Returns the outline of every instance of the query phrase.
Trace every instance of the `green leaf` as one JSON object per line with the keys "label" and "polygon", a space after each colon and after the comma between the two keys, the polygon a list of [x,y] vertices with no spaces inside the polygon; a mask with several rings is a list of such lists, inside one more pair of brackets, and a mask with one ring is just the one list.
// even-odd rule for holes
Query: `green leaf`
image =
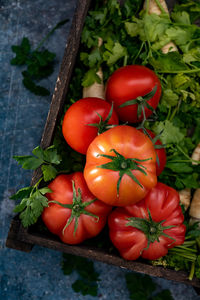
{"label": "green leaf", "polygon": [[173,51],[175,52],[169,52],[166,54],[162,54],[160,53],[155,56],[151,57],[149,61],[152,66],[157,70],[168,71],[177,71],[186,70],[187,68],[187,67],[183,61],[182,58],[181,54],[178,54],[180,53]]}
{"label": "green leaf", "polygon": [[181,173],[179,174],[186,173],[190,173],[194,170],[193,169],[189,164],[185,163],[180,163],[182,162],[178,163],[172,161],[174,160],[170,161],[167,161],[166,166],[167,168],[176,173]]}
{"label": "green leaf", "polygon": [[[56,164],[56,165],[60,164],[61,160],[60,154],[59,156],[55,147],[56,146],[51,146],[44,150],[39,146],[34,149],[33,150],[32,152],[34,156],[14,156],[13,158],[25,169],[35,170],[36,169],[43,164],[47,163]],[[53,176],[52,178],[56,177],[53,175],[56,172],[54,167],[49,166],[49,169],[47,166],[46,170],[44,167],[45,174],[45,178]]]}
{"label": "green leaf", "polygon": [[191,173],[193,174],[189,174],[183,178],[180,177],[179,180],[182,184],[184,189],[186,186],[187,188],[191,188],[196,189],[200,187],[199,178],[199,174],[197,173]]}
{"label": "green leaf", "polygon": [[150,276],[146,275],[142,275],[134,273],[127,273],[125,276],[127,287],[129,291],[130,295],[130,299],[137,300],[138,300],[142,299],[147,300],[155,290],[156,289],[156,285],[155,284],[152,280]]}
{"label": "green leaf", "polygon": [[31,156],[13,156],[14,159],[21,165],[22,165],[22,168],[29,170],[34,170],[38,168],[43,162],[43,160],[42,159]]}
{"label": "green leaf", "polygon": [[174,42],[175,42],[176,45],[183,45],[187,43],[187,42],[191,40],[191,33],[188,29],[186,30],[174,26],[166,30],[166,34],[169,39]]}
{"label": "green leaf", "polygon": [[32,79],[23,72],[24,77],[23,82],[24,86],[29,90],[36,95],[45,96],[51,95],[50,94],[50,92],[45,88],[39,85],[36,85]]}
{"label": "green leaf", "polygon": [[68,254],[63,254],[62,269],[64,274],[66,275],[70,275],[73,271],[77,271],[78,275],[79,273],[79,278],[72,284],[72,288],[73,288],[75,292],[79,292],[83,295],[88,295],[97,296],[98,287],[97,282],[99,279],[99,274],[95,271],[93,262],[85,258]]}
{"label": "green leaf", "polygon": [[172,300],[174,299],[171,294],[170,290],[163,290],[151,298],[151,300]]}
{"label": "green leaf", "polygon": [[35,192],[32,193],[29,198],[22,198],[20,204],[15,207],[14,211],[16,212],[20,212],[20,218],[24,227],[28,227],[36,222],[39,217],[41,214],[44,208],[48,206],[48,200],[43,194],[47,192],[50,192],[50,189],[46,188],[42,188],[41,190],[36,188]]}
{"label": "green leaf", "polygon": [[34,51],[31,51],[30,43],[28,39],[24,37],[20,46],[12,45],[12,51],[16,53],[16,57],[11,60],[11,65],[26,65],[27,69],[22,72],[23,77],[23,83],[26,88],[36,95],[45,96],[49,95],[51,93],[47,89],[37,84],[34,80],[39,80],[47,77],[53,73],[54,69],[53,63],[56,55],[46,49],[39,50],[47,39],[53,34],[55,30],[59,28],[70,20],[66,19],[56,24],[56,25],[42,40]]}
{"label": "green leaf", "polygon": [[106,6],[103,11],[92,11],[88,13],[96,20],[99,21],[99,22],[102,26],[106,20],[106,16],[108,11]]}
{"label": "green leaf", "polygon": [[18,213],[23,211],[27,205],[28,197],[27,199],[25,198],[24,197],[20,204],[16,205],[13,211],[13,212]]}
{"label": "green leaf", "polygon": [[139,35],[141,40],[144,41],[146,41],[146,37],[145,33],[143,29],[144,25],[144,22],[134,17],[133,18],[132,17],[133,21],[134,22],[125,22],[125,28],[129,36],[130,35],[131,37],[135,37]]}
{"label": "green leaf", "polygon": [[171,14],[171,18],[177,23],[188,25],[190,25],[191,24],[190,19],[190,15],[185,11],[180,11],[178,12],[172,12]]}
{"label": "green leaf", "polygon": [[14,57],[11,61],[12,66],[13,65],[22,65],[26,64],[26,62],[28,58],[31,48],[30,43],[28,38],[24,37],[22,40],[21,45],[17,46],[18,45],[14,45],[11,47],[13,52],[16,53],[15,59]]}
{"label": "green leaf", "polygon": [[[110,51],[105,51],[103,55],[104,60],[106,61],[109,66],[114,64],[115,63],[121,58],[125,56],[127,56],[127,52],[126,48],[122,46],[119,42],[115,42],[112,46],[112,48],[108,50]],[[109,48],[109,46],[107,43],[107,47]]]}
{"label": "green leaf", "polygon": [[44,195],[48,193],[51,193],[53,191],[47,187],[43,187],[45,188],[40,188],[39,190],[40,194]]}
{"label": "green leaf", "polygon": [[50,52],[46,49],[42,51],[34,51],[31,56],[30,59],[27,60],[27,74],[33,79],[41,79],[47,77],[52,74],[54,68],[53,67],[53,62],[55,58],[55,54]]}
{"label": "green leaf", "polygon": [[101,83],[101,79],[100,78],[96,73],[96,69],[90,69],[90,70],[86,72],[83,78],[82,82],[82,86],[85,87],[89,86],[96,82],[99,83]]}
{"label": "green leaf", "polygon": [[180,142],[184,139],[184,134],[181,132],[179,128],[173,125],[173,123],[168,120],[164,120],[166,121],[157,122],[152,126],[153,130],[156,134],[157,135],[161,132],[163,133],[160,135],[160,139],[163,144],[176,144]]}
{"label": "green leaf", "polygon": [[200,59],[200,47],[196,47],[191,49],[190,50],[183,54],[183,61],[188,64],[192,62],[198,61],[199,63]]}
{"label": "green leaf", "polygon": [[150,41],[150,42],[154,42],[164,35],[169,26],[169,19],[168,15],[167,15],[148,14],[144,16],[144,27],[143,31],[146,32],[146,35]]}
{"label": "green leaf", "polygon": [[23,188],[19,190],[13,195],[10,197],[10,199],[15,200],[23,199],[24,198],[28,198],[30,195],[33,189],[33,187],[26,187],[24,188]]}
{"label": "green leaf", "polygon": [[43,157],[45,161],[50,163],[58,165],[59,163],[60,165],[61,159],[60,155],[59,155],[57,150],[54,145],[53,145],[49,147],[44,150],[43,151]]}
{"label": "green leaf", "polygon": [[101,60],[102,59],[99,48],[98,47],[96,48],[89,54],[88,55],[88,64],[90,68],[92,68],[98,65],[98,64]]}
{"label": "green leaf", "polygon": [[95,297],[97,296],[98,288],[97,283],[95,282],[88,281],[84,279],[77,279],[72,285],[73,290],[77,293],[81,292],[80,293],[85,296],[86,295],[90,295]]}
{"label": "green leaf", "polygon": [[164,88],[163,93],[161,100],[161,103],[168,107],[173,107],[177,105],[179,98],[179,96],[171,89],[165,89]]}
{"label": "green leaf", "polygon": [[32,152],[33,155],[40,159],[44,161],[44,150],[39,146],[38,146],[34,148]]}
{"label": "green leaf", "polygon": [[57,172],[56,168],[51,165],[42,165],[42,167],[41,168],[43,173],[44,179],[45,182],[49,181],[53,179],[57,176]]}

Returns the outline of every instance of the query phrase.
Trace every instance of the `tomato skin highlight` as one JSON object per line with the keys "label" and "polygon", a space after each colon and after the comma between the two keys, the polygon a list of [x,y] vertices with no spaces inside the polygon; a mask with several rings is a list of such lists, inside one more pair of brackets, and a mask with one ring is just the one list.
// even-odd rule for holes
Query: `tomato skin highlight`
{"label": "tomato skin highlight", "polygon": [[[143,113],[138,119],[137,112],[137,104],[130,105],[125,107],[118,107],[127,101],[135,99],[140,96],[144,96],[152,91],[155,86],[158,86],[155,95],[148,101],[149,105],[156,109],[160,99],[161,95],[161,85],[158,77],[153,71],[146,67],[138,65],[129,65],[120,68],[115,71],[110,77],[107,82],[105,95],[107,102],[114,103],[114,107],[118,115],[120,120],[124,122],[135,123],[142,121],[143,117]],[[152,114],[152,111],[146,107],[145,108],[146,119]]]}
{"label": "tomato skin highlight", "polygon": [[[100,200],[110,205],[119,206],[126,206],[140,201],[147,193],[151,188],[155,186],[157,182],[156,169],[156,155],[154,147],[150,139],[143,133],[133,127],[125,125],[119,125],[103,133],[94,139],[88,149],[86,157],[86,164],[84,170],[84,177],[91,192]],[[119,173],[120,172],[99,167],[103,164],[110,162],[111,160],[101,155],[108,155],[117,156],[111,151],[113,148],[127,159],[133,158],[142,160],[147,159],[147,161],[141,163],[146,173],[146,175],[138,170],[132,170],[131,173],[138,179],[142,186],[142,187],[126,174],[122,178],[119,187],[119,193],[117,193],[117,184],[120,177]]]}
{"label": "tomato skin highlight", "polygon": [[[154,260],[166,255],[169,249],[175,246],[183,244],[185,237],[186,228],[184,224],[184,218],[179,201],[179,195],[177,191],[170,187],[162,183],[158,182],[156,186],[152,188],[144,199],[133,205],[125,207],[116,208],[109,216],[108,221],[110,238],[112,242],[118,250],[123,258],[127,260],[135,260],[141,256],[146,259]],[[131,218],[149,219],[148,209],[149,210],[153,221],[158,223],[164,221],[162,224],[163,227],[170,226],[175,226],[162,231],[170,237],[167,237],[161,234],[158,237],[158,241],[151,242],[147,250],[148,242],[147,237],[143,231],[127,224]]]}
{"label": "tomato skin highlight", "polygon": [[[158,158],[159,164],[158,163],[157,161],[156,163],[156,173],[158,177],[161,174],[165,167],[167,158],[165,148],[163,147],[164,148],[156,149],[155,150]],[[156,136],[151,130],[147,129],[146,130],[152,139]],[[158,139],[155,144],[156,145],[162,145],[161,141]],[[141,128],[140,131],[142,131]]]}
{"label": "tomato skin highlight", "polygon": [[[85,208],[86,211],[98,217],[98,221],[94,216],[87,215],[82,212],[78,218],[78,225],[75,233],[75,218],[73,218],[70,224],[65,228],[65,224],[66,225],[72,213],[72,209],[64,207],[56,203],[49,203],[49,206],[44,208],[42,215],[42,219],[49,231],[59,236],[61,240],[65,243],[70,244],[78,244],[89,238],[93,237],[99,234],[105,225],[107,220],[107,217],[112,208],[112,207],[98,200],[96,200]],[[49,201],[57,201],[63,204],[73,204],[73,195],[72,180],[75,183],[76,195],[79,188],[81,191],[81,198],[83,203],[88,202],[95,199],[95,197],[89,190],[87,186],[82,173],[80,172],[76,172],[68,175],[62,174],[57,176],[48,186],[52,191],[52,193],[45,194]],[[64,227],[65,229],[63,234]]]}
{"label": "tomato skin highlight", "polygon": [[[111,108],[111,106],[109,103],[102,99],[94,97],[86,97],[88,98],[83,98],[79,100],[72,104],[66,112],[63,120],[62,127],[62,132],[65,139],[68,144],[75,150],[83,154],[86,154],[88,146],[92,141],[98,134],[98,130],[97,127],[90,126],[87,124],[99,123],[100,120],[99,113],[102,117],[104,121],[107,118]],[[119,123],[118,117],[115,111],[113,109],[112,115],[107,124],[114,125],[118,125]]]}

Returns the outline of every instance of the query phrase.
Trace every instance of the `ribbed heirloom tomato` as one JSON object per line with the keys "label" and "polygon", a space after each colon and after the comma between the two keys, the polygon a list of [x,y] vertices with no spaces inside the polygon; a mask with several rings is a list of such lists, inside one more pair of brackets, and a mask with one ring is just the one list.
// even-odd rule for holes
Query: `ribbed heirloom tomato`
{"label": "ribbed heirloom tomato", "polygon": [[161,95],[161,85],[159,79],[155,73],[147,67],[139,65],[128,65],[118,69],[112,74],[108,80],[106,90],[106,100],[114,103],[114,107],[118,115],[120,120],[124,122],[135,123],[142,121],[143,117],[144,117],[143,108],[147,119],[151,115],[156,108],[159,102]]}
{"label": "ribbed heirloom tomato", "polygon": [[64,243],[71,244],[77,244],[87,239],[98,235],[106,223],[108,214],[112,207],[96,199],[89,190],[87,186],[82,173],[80,172],[76,172],[68,175],[58,175],[48,186],[52,191],[52,193],[45,194],[49,201],[49,206],[44,208],[42,215],[42,218],[49,231],[59,236]]}
{"label": "ribbed heirloom tomato", "polygon": [[181,207],[179,203],[179,195],[177,191],[170,187],[162,183],[158,183],[147,195],[143,200],[133,205],[122,208],[116,208],[110,215],[108,221],[110,238],[112,242],[119,251],[123,258],[129,260],[134,260],[140,257],[151,260],[157,259],[167,254],[169,248],[171,248],[177,245],[181,245],[184,241],[186,228],[184,224],[184,218]]}
{"label": "ribbed heirloom tomato", "polygon": [[79,100],[70,106],[66,112],[63,120],[62,129],[63,135],[68,144],[75,150],[80,153],[85,154],[89,145],[96,136],[109,128],[109,126],[114,124],[116,125],[119,123],[117,114],[112,108],[111,104],[102,99],[95,97],[88,97]]}
{"label": "ribbed heirloom tomato", "polygon": [[108,204],[118,206],[124,206],[135,203],[144,198],[148,191],[157,184],[156,167],[156,153],[152,142],[146,135],[133,127],[125,125],[119,125],[101,134],[93,140],[88,149],[86,157],[86,164],[84,170],[84,177],[91,192],[99,199]]}

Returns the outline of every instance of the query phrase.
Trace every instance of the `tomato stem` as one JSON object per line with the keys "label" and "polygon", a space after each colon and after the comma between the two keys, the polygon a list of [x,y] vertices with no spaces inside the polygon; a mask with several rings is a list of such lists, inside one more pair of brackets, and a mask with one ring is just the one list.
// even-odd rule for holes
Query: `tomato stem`
{"label": "tomato stem", "polygon": [[89,211],[85,210],[86,207],[90,205],[95,201],[97,200],[96,198],[90,201],[82,202],[82,196],[81,189],[79,188],[76,190],[74,181],[72,180],[73,199],[73,203],[71,204],[64,204],[60,202],[55,200],[49,201],[49,203],[52,203],[57,204],[65,208],[71,209],[71,215],[64,227],[62,233],[64,234],[66,228],[70,225],[74,218],[75,222],[74,223],[74,230],[73,234],[75,235],[78,227],[78,221],[81,214],[83,214],[88,215],[97,219],[97,223],[99,219],[99,217],[94,214],[90,213]]}
{"label": "tomato stem", "polygon": [[98,135],[115,126],[117,125],[111,124],[112,125],[108,124],[108,123],[112,116],[113,110],[113,104],[112,102],[111,108],[108,114],[108,115],[104,121],[102,117],[99,113],[96,112],[96,113],[99,117],[99,123],[95,123],[87,124],[87,126],[89,126],[96,127],[98,130]]}
{"label": "tomato stem", "polygon": [[147,102],[155,95],[155,94],[157,90],[157,85],[155,85],[151,91],[143,96],[138,96],[137,98],[130,100],[127,101],[120,105],[119,108],[121,108],[132,105],[138,105],[137,110],[137,114],[138,120],[141,116],[143,112],[143,124],[146,120],[146,116],[144,108],[146,108],[145,107],[153,112],[155,112],[154,108]]}
{"label": "tomato stem", "polygon": [[130,222],[126,222],[126,226],[131,226],[136,228],[140,230],[146,235],[147,239],[147,247],[143,250],[147,250],[149,248],[150,244],[151,243],[155,243],[153,242],[158,241],[159,243],[159,237],[163,235],[164,236],[172,240],[172,243],[176,240],[170,236],[163,231],[174,227],[176,227],[174,225],[168,226],[163,226],[162,224],[165,220],[158,222],[153,221],[151,214],[149,209],[147,209],[148,213],[148,218],[144,218],[132,217],[126,219]]}
{"label": "tomato stem", "polygon": [[111,161],[107,163],[97,166],[98,168],[107,169],[120,172],[119,173],[119,178],[117,184],[117,194],[119,197],[119,189],[122,178],[125,174],[129,176],[134,181],[143,189],[142,185],[137,178],[132,172],[133,170],[137,170],[144,174],[144,175],[148,175],[147,174],[144,169],[147,169],[140,163],[153,159],[151,158],[143,159],[143,160],[135,158],[126,158],[114,149],[109,150],[112,151],[117,155],[115,156],[107,155],[103,154],[99,154],[96,156],[101,156],[110,159]]}

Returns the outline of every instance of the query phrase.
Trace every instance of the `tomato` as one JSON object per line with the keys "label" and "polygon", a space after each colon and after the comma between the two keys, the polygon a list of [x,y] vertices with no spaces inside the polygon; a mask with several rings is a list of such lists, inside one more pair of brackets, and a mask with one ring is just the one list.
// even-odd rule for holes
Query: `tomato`
{"label": "tomato", "polygon": [[[118,115],[120,120],[124,122],[135,123],[142,121],[143,117],[142,106],[143,105],[146,117],[147,118],[154,112],[150,109],[156,109],[160,99],[161,95],[161,85],[159,80],[157,76],[153,71],[146,67],[138,65],[129,65],[120,68],[115,71],[108,80],[106,90],[106,100],[114,103],[114,107]],[[119,106],[124,105],[127,101],[134,100],[140,104],[139,107],[137,103],[123,107]],[[148,100],[142,100],[142,96],[143,98],[153,91],[156,93]],[[138,118],[138,111],[140,116]]]}
{"label": "tomato", "polygon": [[[65,114],[62,126],[63,135],[68,144],[75,150],[83,154],[86,154],[89,145],[96,136],[105,130],[111,125],[115,124],[116,125],[119,123],[117,113],[113,110],[112,112],[111,105],[103,99],[92,97],[87,97],[79,100],[70,106],[70,107]],[[96,124],[96,126],[91,126],[88,124]],[[110,111],[111,117],[109,114]]]}
{"label": "tomato", "polygon": [[155,186],[157,182],[156,169],[156,153],[153,145],[150,139],[143,133],[133,127],[126,125],[119,125],[119,126],[112,128],[95,138],[88,148],[86,159],[86,164],[84,170],[84,176],[88,186],[92,193],[100,200],[111,205],[119,206],[123,206],[135,203],[143,198],[151,188]]}
{"label": "tomato", "polygon": [[169,249],[177,245],[181,245],[184,241],[186,228],[184,224],[183,225],[184,218],[179,201],[179,195],[177,191],[170,187],[162,183],[158,183],[156,187],[152,188],[145,198],[136,204],[122,208],[116,208],[110,215],[108,221],[110,238],[112,242],[119,251],[121,256],[125,259],[130,260],[134,260],[140,257],[151,260],[154,260],[166,255]]}
{"label": "tomato", "polygon": [[[160,140],[158,138],[157,140],[154,145],[154,146],[156,153],[157,157],[156,168],[156,173],[158,177],[161,174],[165,167],[166,163],[166,152],[164,147],[160,147],[162,148],[158,147],[163,145],[162,144]],[[154,139],[156,135],[151,131],[151,130],[145,129],[150,137],[153,139]],[[141,128],[140,130],[142,131]]]}
{"label": "tomato", "polygon": [[107,220],[107,216],[111,209],[111,207],[96,199],[94,195],[92,195],[87,186],[82,173],[80,172],[76,172],[69,175],[58,175],[48,186],[52,191],[52,193],[45,194],[49,201],[49,206],[44,208],[41,218],[51,233],[58,235],[63,242],[69,244],[77,244],[87,239],[98,235],[105,225]]}

